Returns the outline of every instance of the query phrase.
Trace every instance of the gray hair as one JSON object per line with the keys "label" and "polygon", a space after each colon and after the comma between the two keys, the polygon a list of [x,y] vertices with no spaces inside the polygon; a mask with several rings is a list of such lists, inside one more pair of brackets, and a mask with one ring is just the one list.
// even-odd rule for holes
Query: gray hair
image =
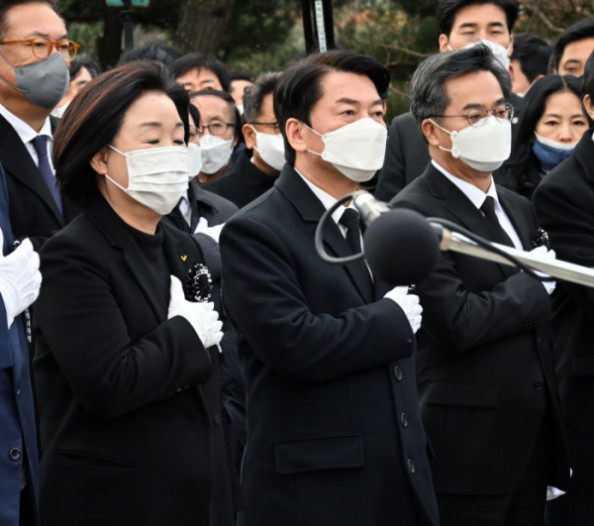
{"label": "gray hair", "polygon": [[439,53],[428,58],[419,65],[412,78],[410,88],[410,109],[419,127],[425,119],[435,115],[442,115],[450,102],[447,91],[444,86],[447,80],[460,77],[471,72],[484,71],[490,71],[499,82],[505,98],[509,99],[511,92],[511,83],[509,75],[501,66],[487,46],[480,44],[474,46],[448,52]]}
{"label": "gray hair", "polygon": [[270,72],[261,75],[256,79],[253,85],[246,87],[243,100],[244,112],[244,118],[246,123],[254,122],[261,116],[263,100],[266,95],[273,93],[276,86],[281,75],[281,72]]}

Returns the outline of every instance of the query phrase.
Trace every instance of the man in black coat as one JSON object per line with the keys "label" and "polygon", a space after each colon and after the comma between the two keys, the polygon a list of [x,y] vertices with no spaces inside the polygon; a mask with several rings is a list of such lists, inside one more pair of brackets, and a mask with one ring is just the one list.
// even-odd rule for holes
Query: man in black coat
{"label": "man in black coat", "polygon": [[[548,515],[551,525],[584,524],[591,522],[594,511],[594,504],[591,497],[594,493],[594,456],[591,449],[594,438],[594,389],[592,380],[594,376],[594,289],[564,282],[560,284],[553,298],[552,328],[559,380],[573,474],[568,493],[548,505]],[[571,157],[548,173],[536,190],[533,200],[539,219],[550,234],[552,246],[560,258],[583,266],[594,267],[594,128],[585,133]],[[591,56],[586,63],[583,88],[585,107],[590,116],[594,117],[594,60]]]}
{"label": "man in black coat", "polygon": [[[564,486],[568,482],[569,470],[562,435],[549,329],[551,285],[542,283],[517,269],[449,252],[441,254],[435,271],[416,285],[424,310],[417,357],[419,392],[423,421],[436,454],[432,467],[442,526],[544,524],[546,485]],[[511,110],[506,100],[510,92],[509,78],[495,64],[493,54],[483,45],[431,57],[420,65],[411,82],[411,109],[429,144],[432,161],[423,174],[395,197],[393,206],[411,208],[427,216],[447,219],[486,239],[525,250],[530,249],[539,224],[528,200],[493,183],[492,171],[505,160],[511,150]]]}
{"label": "man in black coat", "polygon": [[[314,231],[324,211],[340,197],[356,189],[358,181],[373,176],[378,155],[383,157],[385,134],[383,97],[389,84],[389,73],[378,61],[346,50],[311,56],[284,73],[275,92],[275,111],[283,131],[287,161],[274,188],[238,212],[226,225],[220,238],[223,267],[223,299],[232,322],[239,332],[239,348],[247,383],[248,440],[242,466],[242,480],[249,508],[238,516],[240,526],[350,526],[396,524],[404,526],[439,524],[426,449],[427,444],[419,416],[413,357],[414,331],[421,321],[417,297],[372,280],[365,265],[353,263],[339,268],[322,260],[314,247]],[[355,209],[341,206],[326,223],[322,236],[325,250],[335,256],[348,256],[361,241]],[[341,224],[349,215],[355,219],[347,228]],[[359,145],[355,160],[352,155],[354,142]]]}
{"label": "man in black coat", "polygon": [[278,82],[280,73],[268,73],[259,77],[253,85],[247,88],[244,93],[244,117],[246,122],[242,129],[246,145],[246,149],[239,153],[238,158],[228,173],[217,179],[204,185],[205,189],[220,195],[230,200],[241,208],[271,188],[279,174],[284,162],[284,145],[273,106],[273,92]]}
{"label": "man in black coat", "polygon": [[[61,196],[55,182],[52,162],[53,129],[55,122],[50,121],[49,115],[55,104],[60,101],[69,84],[68,66],[73,54],[73,45],[64,44],[62,53],[53,43],[68,43],[64,20],[55,11],[55,2],[51,0],[35,0],[31,2],[12,0],[1,4],[0,11],[0,40],[10,43],[2,46],[0,64],[0,161],[5,169],[10,201],[10,218],[15,238],[30,237],[35,247],[39,247],[45,239],[61,228],[80,212],[69,201]],[[43,35],[48,36],[29,48],[25,42],[33,42],[32,36]],[[26,73],[17,79],[15,69],[27,65]],[[19,45],[15,41],[25,41]]]}
{"label": "man in black coat", "polygon": [[[512,30],[519,8],[514,0],[489,0],[485,1],[467,0],[439,0],[438,15],[441,32],[439,39],[440,52],[461,48],[480,40],[491,42],[501,50],[501,59],[509,68],[509,58],[513,50],[513,41]],[[378,174],[378,182],[375,194],[377,199],[388,201],[413,180],[421,175],[430,161],[428,146],[412,114],[408,112],[394,118],[389,129],[385,161],[384,166]],[[516,124],[522,99],[513,93],[509,99],[515,109],[515,117],[511,123]]]}

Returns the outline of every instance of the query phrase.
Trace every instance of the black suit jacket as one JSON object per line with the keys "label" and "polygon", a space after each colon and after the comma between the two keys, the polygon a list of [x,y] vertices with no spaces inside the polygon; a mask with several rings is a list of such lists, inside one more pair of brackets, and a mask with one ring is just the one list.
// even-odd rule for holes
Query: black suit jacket
{"label": "black suit jacket", "polygon": [[[160,525],[232,524],[231,480],[226,455],[219,399],[218,350],[205,349],[188,321],[179,316],[167,320],[168,304],[131,232],[100,195],[96,195],[78,218],[45,243],[41,254],[43,281],[41,293],[36,305],[36,353],[34,361],[40,416],[42,458],[40,467],[42,523],[46,525]],[[161,223],[164,236],[163,246],[170,272],[185,283],[191,266],[202,259],[197,246],[187,234]]]}
{"label": "black suit jacket", "polygon": [[[559,282],[553,298],[553,312],[552,327],[557,363],[557,370],[560,381],[562,406],[564,412],[574,476],[567,495],[553,502],[550,508],[551,524],[587,524],[591,519],[594,509],[590,496],[594,490],[594,459],[591,454],[594,436],[594,289],[566,282]],[[558,258],[588,267],[594,267],[594,146],[592,129],[585,133],[571,157],[548,173],[536,189],[533,200],[539,219],[550,235],[551,243],[557,254]]]}
{"label": "black suit jacket", "polygon": [[219,195],[228,199],[234,203],[240,208],[249,203],[270,189],[277,178],[269,175],[263,172],[251,162],[250,151],[244,150],[240,154],[230,170],[223,176],[215,180],[204,185],[204,189]]}
{"label": "black suit jacket", "polygon": [[[437,492],[472,495],[505,494],[515,489],[522,479],[542,424],[554,443],[549,484],[566,487],[569,472],[560,423],[558,399],[549,334],[550,300],[542,284],[523,273],[506,266],[451,252],[442,252],[436,268],[430,276],[416,284],[424,310],[417,357],[419,388],[423,420],[436,455],[432,468]],[[486,239],[493,238],[485,217],[460,190],[431,164],[425,173],[400,192],[392,202],[392,206],[411,208],[426,216],[448,219]],[[529,250],[538,225],[530,202],[507,189],[497,186],[498,197],[520,238],[525,249]],[[543,419],[548,403],[553,418]]]}
{"label": "black suit jacket", "polygon": [[[412,113],[408,112],[394,118],[389,128],[387,142],[385,159],[383,168],[378,172],[378,182],[374,195],[378,200],[389,201],[401,190],[412,181],[421,175],[431,160],[428,149],[428,144]],[[514,117],[512,121],[512,146],[515,142],[515,138],[522,102],[522,98],[512,93],[510,100],[515,109]],[[494,175],[496,182],[501,177],[497,171]]]}
{"label": "black suit jacket", "polygon": [[[0,162],[5,168],[10,204],[9,209],[11,222],[15,238],[29,237],[38,250],[46,239],[62,228],[81,211],[62,195],[63,213],[60,212],[51,194],[38,169],[22,141],[12,126],[0,115]],[[52,125],[56,122],[52,118]]]}
{"label": "black suit jacket", "polygon": [[[366,297],[358,266],[337,267],[321,260],[314,247],[314,231],[325,208],[290,165],[285,165],[273,189],[237,213],[222,231],[223,295],[227,310],[239,334],[239,348],[248,385],[248,441],[242,467],[242,478],[249,509],[240,515],[239,524],[259,526],[350,525],[394,523],[432,525],[439,523],[427,458],[425,435],[420,421],[413,360],[414,337],[406,316],[394,301],[381,299],[387,288],[378,283],[374,297]],[[334,221],[327,223],[322,236],[327,251],[336,256],[349,255],[349,247]]]}

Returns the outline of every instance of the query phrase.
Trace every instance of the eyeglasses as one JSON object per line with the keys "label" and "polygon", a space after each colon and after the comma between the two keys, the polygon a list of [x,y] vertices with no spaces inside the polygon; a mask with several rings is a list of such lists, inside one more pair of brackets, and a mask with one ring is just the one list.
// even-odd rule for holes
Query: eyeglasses
{"label": "eyeglasses", "polygon": [[197,134],[201,138],[203,135],[207,129],[211,135],[216,136],[220,136],[224,135],[229,127],[235,127],[235,123],[215,122],[209,125],[201,126],[196,128]]}
{"label": "eyeglasses", "polygon": [[432,115],[429,117],[436,117],[440,118],[451,117],[461,117],[466,118],[469,125],[476,128],[480,127],[484,125],[487,117],[491,114],[498,120],[502,122],[510,121],[513,117],[514,113],[514,107],[506,102],[505,104],[501,104],[492,109],[487,109],[483,107],[479,107],[471,110],[467,113],[462,115]]}
{"label": "eyeglasses", "polygon": [[248,124],[255,126],[268,126],[273,128],[274,133],[280,133],[281,128],[279,123],[277,122],[249,122]]}
{"label": "eyeglasses", "polygon": [[72,41],[65,39],[57,41],[52,41],[44,37],[37,37],[35,38],[22,40],[4,41],[0,42],[0,45],[29,44],[35,57],[40,59],[44,59],[50,56],[54,48],[63,55],[64,59],[68,62],[72,61],[75,57],[80,46],[80,45]]}

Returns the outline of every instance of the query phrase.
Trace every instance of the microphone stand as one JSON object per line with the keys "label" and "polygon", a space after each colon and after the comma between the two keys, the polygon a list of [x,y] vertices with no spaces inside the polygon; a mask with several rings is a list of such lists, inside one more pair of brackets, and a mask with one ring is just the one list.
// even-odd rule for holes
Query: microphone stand
{"label": "microphone stand", "polygon": [[[546,273],[555,278],[594,288],[594,269],[555,259],[546,259],[536,255],[504,245],[491,243],[498,249],[536,270]],[[487,250],[460,233],[454,232],[434,222],[429,219],[430,226],[440,231],[440,250],[449,250],[510,266],[516,266],[513,262],[498,253]]]}

